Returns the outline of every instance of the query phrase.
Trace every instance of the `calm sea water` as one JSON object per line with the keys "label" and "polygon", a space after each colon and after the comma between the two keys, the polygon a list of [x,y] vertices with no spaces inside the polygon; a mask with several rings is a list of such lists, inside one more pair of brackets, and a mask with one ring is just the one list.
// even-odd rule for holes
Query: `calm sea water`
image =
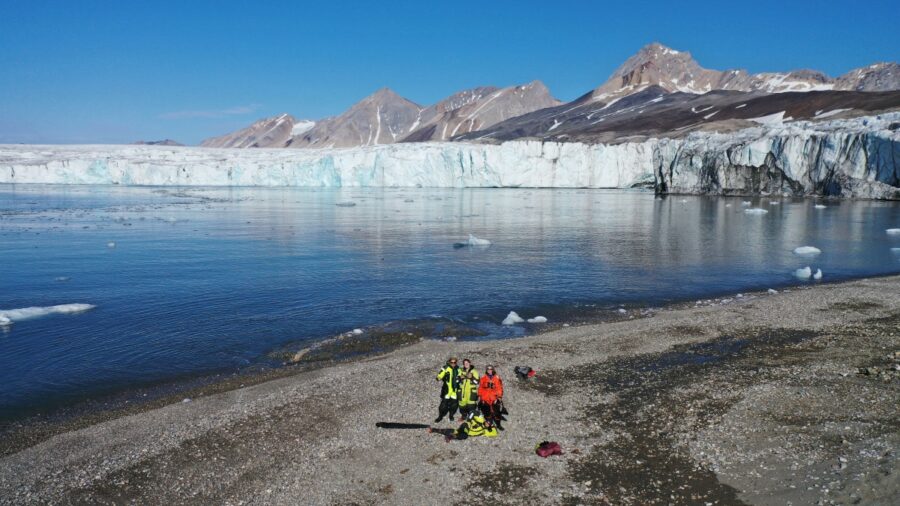
{"label": "calm sea water", "polygon": [[[881,202],[829,202],[826,209],[815,209],[813,200],[749,199],[768,214],[747,215],[741,198],[689,197],[656,198],[647,192],[587,190],[273,189],[168,189],[104,187],[0,186],[0,310],[79,303],[97,306],[78,314],[52,314],[0,326],[0,418],[16,417],[120,389],[269,363],[268,354],[286,345],[318,340],[355,328],[427,318],[450,319],[475,326],[484,338],[506,337],[527,331],[527,327],[505,328],[498,324],[511,309],[526,317],[541,314],[559,322],[581,308],[655,305],[756,289],[802,284],[791,272],[806,265],[823,269],[825,281],[900,272],[899,237],[885,234],[887,228],[900,227],[900,204]],[[471,233],[494,243],[488,248],[453,248]],[[821,248],[822,254],[812,259],[797,257],[792,249],[806,244]]]}

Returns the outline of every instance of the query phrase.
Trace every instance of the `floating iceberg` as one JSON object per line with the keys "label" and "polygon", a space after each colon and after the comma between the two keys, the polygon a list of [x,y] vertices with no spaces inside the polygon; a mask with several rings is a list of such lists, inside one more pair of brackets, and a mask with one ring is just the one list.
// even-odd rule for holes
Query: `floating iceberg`
{"label": "floating iceberg", "polygon": [[814,275],[813,274],[813,279],[817,280],[821,280],[823,275],[821,269],[817,269]]}
{"label": "floating iceberg", "polygon": [[900,235],[900,228],[889,228],[891,229],[886,229],[886,233],[889,235]]}
{"label": "floating iceberg", "polygon": [[807,265],[805,268],[801,268],[794,271],[794,276],[800,279],[804,279],[805,280],[810,278],[812,274],[811,268]]}
{"label": "floating iceberg", "polygon": [[794,249],[793,252],[794,254],[804,256],[813,256],[821,254],[821,249],[811,246],[802,246]]}
{"label": "floating iceberg", "polygon": [[534,318],[530,318],[526,321],[529,323],[545,323],[548,321],[546,317],[542,316],[535,316]]}
{"label": "floating iceberg", "polygon": [[750,215],[761,215],[766,214],[769,212],[767,210],[759,208],[749,208],[751,209],[746,209],[745,208],[744,213]]}
{"label": "floating iceberg", "polygon": [[6,326],[16,322],[27,320],[53,314],[72,314],[87,311],[96,307],[96,305],[80,303],[67,304],[43,307],[33,307],[5,310],[0,310],[0,325]]}
{"label": "floating iceberg", "polygon": [[503,325],[513,325],[517,323],[521,323],[526,321],[520,317],[515,311],[511,311],[507,316],[502,322]]}
{"label": "floating iceberg", "polygon": [[492,244],[490,240],[478,238],[470,233],[468,240],[468,246],[489,246]]}

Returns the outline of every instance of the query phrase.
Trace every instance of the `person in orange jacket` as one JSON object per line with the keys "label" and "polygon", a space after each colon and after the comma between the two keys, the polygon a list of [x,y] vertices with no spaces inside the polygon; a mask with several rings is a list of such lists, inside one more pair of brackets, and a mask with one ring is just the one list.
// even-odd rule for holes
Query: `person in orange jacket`
{"label": "person in orange jacket", "polygon": [[488,365],[485,370],[485,374],[480,378],[478,390],[479,400],[479,407],[485,418],[491,421],[500,430],[504,430],[501,425],[503,408],[502,402],[503,392],[503,386],[502,381],[492,365]]}

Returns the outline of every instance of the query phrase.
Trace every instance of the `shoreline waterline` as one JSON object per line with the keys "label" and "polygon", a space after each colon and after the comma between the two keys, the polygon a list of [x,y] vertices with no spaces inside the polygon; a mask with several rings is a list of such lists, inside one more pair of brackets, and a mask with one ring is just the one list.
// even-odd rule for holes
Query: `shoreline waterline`
{"label": "shoreline waterline", "polygon": [[[396,327],[396,322],[366,326],[362,336],[347,332],[312,342],[287,343],[261,357],[257,363],[235,370],[190,375],[149,384],[117,389],[112,392],[49,407],[44,413],[31,411],[24,415],[0,420],[0,457],[37,443],[56,434],[75,430],[101,422],[138,414],[179,402],[190,402],[197,398],[231,391],[275,380],[335,367],[393,353],[402,348],[423,342],[436,342],[451,348],[457,344],[461,345],[533,338],[567,329],[589,329],[612,323],[620,323],[653,317],[662,312],[712,307],[725,309],[731,305],[771,296],[773,292],[758,289],[716,294],[700,300],[676,300],[657,305],[633,303],[598,307],[595,303],[559,309],[568,317],[543,323],[507,326],[516,333],[500,337],[471,339],[453,336],[449,339],[407,332],[410,328],[402,325],[393,332],[371,332],[378,328]],[[879,276],[803,283],[790,282],[777,286],[777,295],[814,289],[821,286],[840,285],[871,279],[900,277],[893,273]]]}
{"label": "shoreline waterline", "polygon": [[[349,502],[420,504],[422,499],[473,487],[485,496],[518,501],[537,496],[549,503],[650,502],[671,496],[770,502],[810,503],[822,498],[870,497],[887,503],[900,489],[894,452],[871,464],[864,455],[900,446],[900,438],[893,429],[900,392],[888,366],[900,358],[900,275],[829,284],[717,306],[669,308],[648,318],[570,327],[520,339],[460,342],[421,341],[388,353],[173,404],[63,432],[0,459],[0,482],[11,492],[8,501],[133,502],[181,502],[190,497],[216,502],[238,502],[255,496],[282,503],[301,497],[314,505]],[[377,428],[377,422],[422,423],[433,418],[438,396],[432,376],[448,354],[472,358],[478,367],[494,363],[504,380],[510,417],[501,436],[451,444],[420,431],[393,431]],[[535,443],[547,439],[558,440],[567,451],[562,458],[543,460],[533,455]],[[510,370],[517,365],[530,365],[539,373],[532,380],[518,381]],[[518,476],[522,486],[507,490],[497,476]],[[773,469],[752,483],[746,481],[747,472],[763,467]],[[851,466],[846,476],[830,470],[834,461]],[[819,474],[837,483],[822,489]],[[782,457],[776,450],[793,445],[792,451]],[[845,442],[835,444],[834,431],[838,429]]]}

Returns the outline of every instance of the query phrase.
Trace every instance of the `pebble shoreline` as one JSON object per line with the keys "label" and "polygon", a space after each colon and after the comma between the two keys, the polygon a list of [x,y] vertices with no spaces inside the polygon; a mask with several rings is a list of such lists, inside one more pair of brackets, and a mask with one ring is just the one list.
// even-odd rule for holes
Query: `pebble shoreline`
{"label": "pebble shoreline", "polygon": [[[884,277],[756,296],[729,297],[728,304],[683,304],[624,321],[566,327],[518,339],[484,342],[422,341],[385,354],[195,398],[107,420],[56,435],[0,459],[0,504],[65,503],[382,504],[446,504],[449,498],[473,496],[499,504],[735,504],[896,503],[900,497],[900,410],[900,277]],[[450,354],[470,357],[481,370],[487,362],[495,364],[504,380],[510,417],[501,436],[448,443],[424,430],[377,429],[376,422],[429,424],[436,414],[439,391],[433,376]],[[534,446],[545,439],[561,442],[565,455],[543,459],[534,455]],[[529,365],[539,373],[532,380],[518,381],[511,372],[515,365]]]}

